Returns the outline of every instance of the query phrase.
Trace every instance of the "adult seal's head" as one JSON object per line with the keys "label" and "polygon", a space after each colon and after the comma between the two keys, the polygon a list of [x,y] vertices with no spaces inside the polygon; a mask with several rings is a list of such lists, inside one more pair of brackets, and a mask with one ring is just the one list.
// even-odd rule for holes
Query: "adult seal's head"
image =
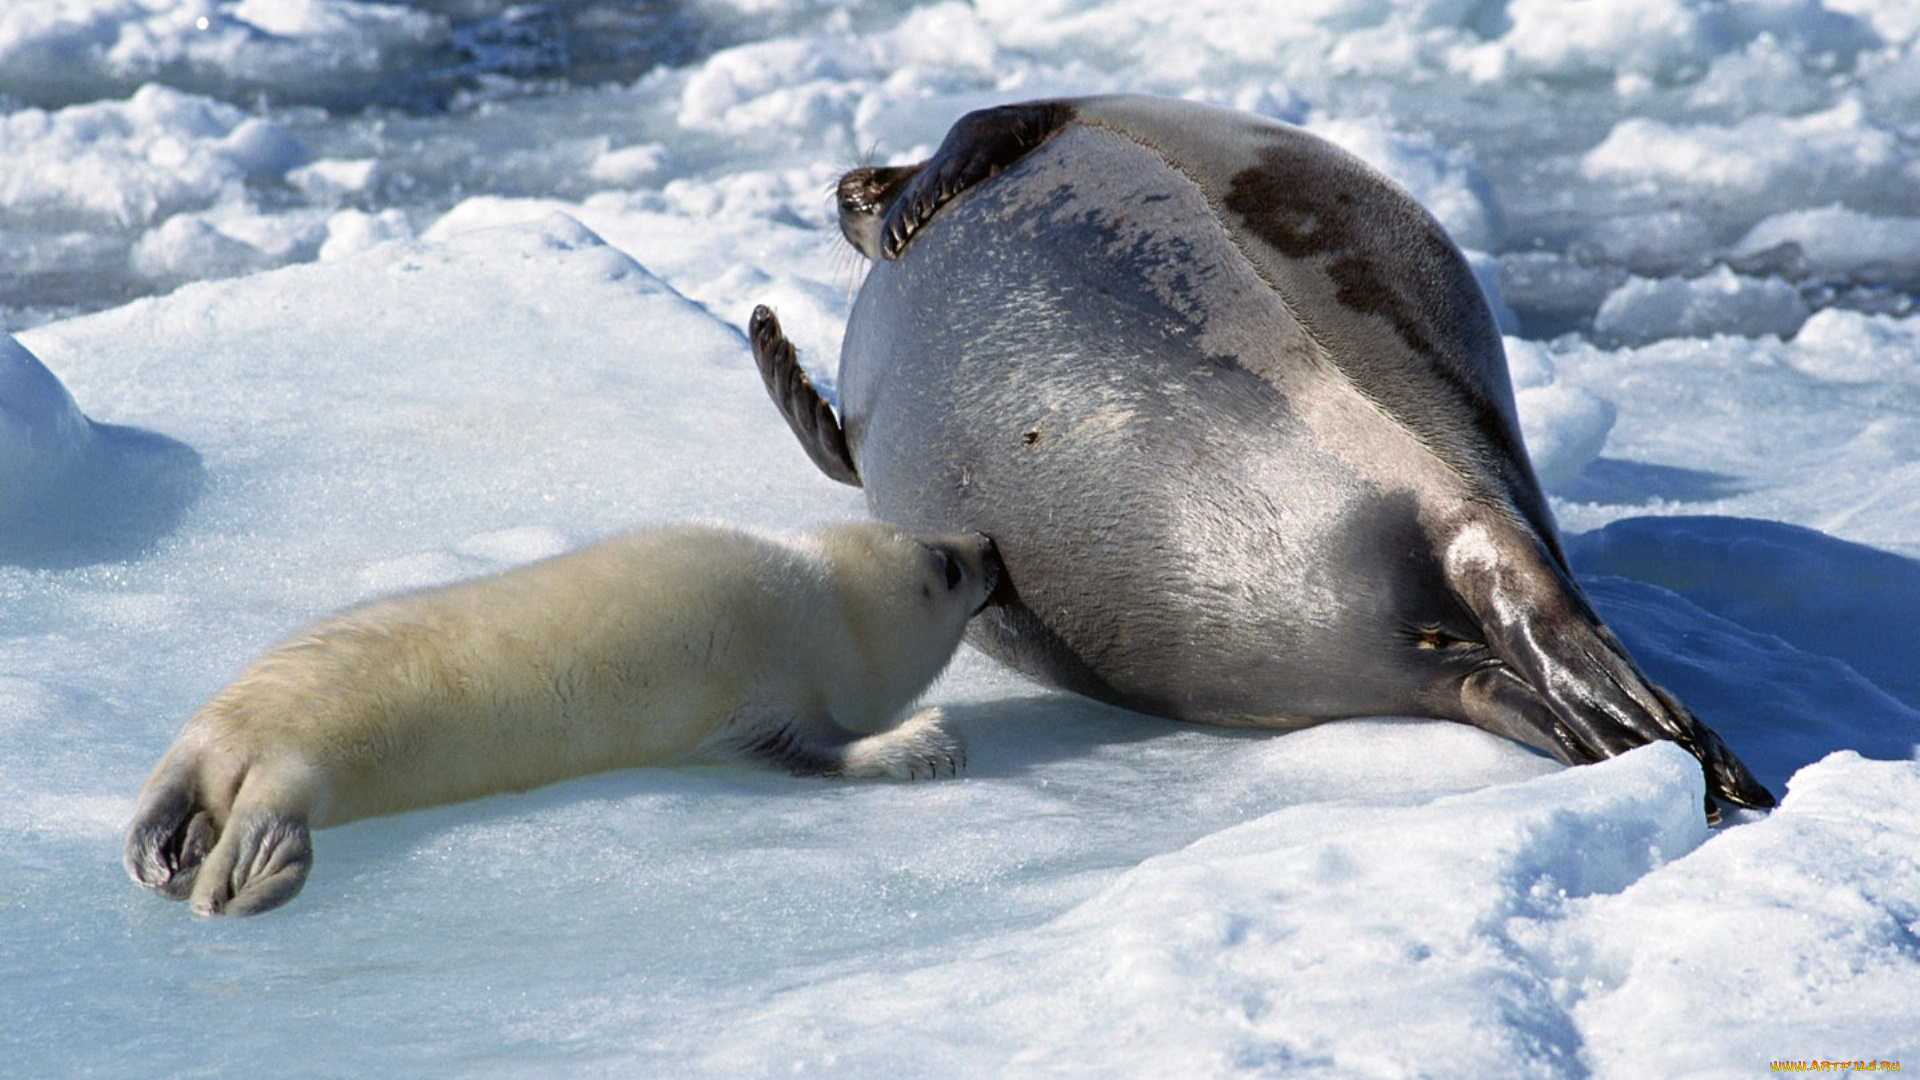
{"label": "adult seal's head", "polygon": [[916,531],[980,530],[996,539],[1007,571],[1005,601],[974,622],[970,641],[1035,678],[1132,708],[1186,720],[1283,728],[1364,715],[1425,715],[1465,722],[1526,742],[1572,764],[1599,760],[1654,740],[1676,740],[1702,761],[1712,796],[1743,807],[1773,800],[1712,732],[1640,673],[1575,584],[1521,441],[1500,339],[1476,280],[1440,226],[1402,190],[1350,154],[1293,126],[1192,103],[1132,96],[1035,102],[969,113],[924,164],[849,172],[839,186],[842,231],[873,262],[850,317],[840,369],[838,413],[816,394],[770,311],[756,311],[749,334],[771,394],[812,458],[830,477],[863,486],[876,515]]}

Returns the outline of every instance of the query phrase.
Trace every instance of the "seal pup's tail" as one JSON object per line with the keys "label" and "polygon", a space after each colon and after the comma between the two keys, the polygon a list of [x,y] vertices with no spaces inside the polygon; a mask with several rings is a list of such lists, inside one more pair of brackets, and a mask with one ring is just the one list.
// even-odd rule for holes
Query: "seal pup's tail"
{"label": "seal pup's tail", "polygon": [[1709,821],[1720,820],[1716,802],[1751,808],[1773,807],[1776,800],[1712,730],[1639,671],[1620,642],[1602,622],[1562,565],[1544,550],[1530,532],[1516,529],[1512,536],[1482,520],[1462,526],[1444,546],[1444,572],[1455,595],[1473,613],[1482,628],[1488,659],[1460,680],[1459,719],[1534,746],[1569,764],[1592,763],[1659,740],[1676,742],[1699,760],[1704,771]]}

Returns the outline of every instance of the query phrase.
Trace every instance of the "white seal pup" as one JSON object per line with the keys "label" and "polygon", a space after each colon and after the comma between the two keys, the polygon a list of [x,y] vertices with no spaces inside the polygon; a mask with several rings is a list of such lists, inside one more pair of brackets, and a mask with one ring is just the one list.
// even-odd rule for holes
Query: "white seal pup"
{"label": "white seal pup", "polygon": [[1642,675],[1575,583],[1521,439],[1500,336],[1468,263],[1430,215],[1387,178],[1342,149],[1291,125],[1191,102],[1137,96],[1042,101],[978,111],[959,119],[931,160],[915,166],[855,169],[838,186],[842,233],[871,261],[843,339],[837,407],[816,394],[769,310],[756,310],[748,333],[771,395],[812,459],[832,478],[862,486],[876,516],[913,530],[986,532],[1004,558],[1008,597],[968,631],[982,650],[1040,680],[1148,713],[1202,722],[1286,728],[1346,717],[1396,715],[1451,719],[1524,741],[1570,764],[1599,760],[1654,740],[1678,741],[1703,762],[1710,800],[1766,807],[1773,799],[1713,732]]}
{"label": "white seal pup", "polygon": [[788,539],[705,525],[634,531],[502,574],[384,599],[323,619],[263,654],[190,718],[145,785],[125,844],[125,865],[135,881],[204,913],[251,914],[283,904],[300,890],[312,863],[309,829],[553,782],[600,771],[710,754],[759,761],[801,776],[913,778],[955,774],[963,765],[964,745],[935,708],[924,709],[890,730],[865,735],[898,716],[942,671],[999,578],[997,555],[984,536],[918,537],[878,523],[856,523]]}

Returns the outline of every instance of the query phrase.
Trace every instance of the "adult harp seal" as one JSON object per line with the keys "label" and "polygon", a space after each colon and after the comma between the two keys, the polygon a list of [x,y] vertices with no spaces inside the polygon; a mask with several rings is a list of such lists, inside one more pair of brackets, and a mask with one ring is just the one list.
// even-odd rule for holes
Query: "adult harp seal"
{"label": "adult harp seal", "polygon": [[1659,739],[1680,743],[1702,762],[1710,801],[1762,808],[1774,800],[1711,730],[1641,673],[1575,583],[1520,435],[1501,341],[1478,283],[1446,233],[1408,194],[1351,154],[1296,127],[1216,107],[1147,97],[1094,97],[1011,105],[965,115],[924,164],[850,171],[839,184],[842,232],[873,262],[851,313],[840,367],[838,414],[815,393],[769,310],[756,310],[749,335],[771,394],[811,457],[832,477],[862,486],[877,517],[919,531],[979,530],[997,541],[1010,595],[970,627],[975,646],[1039,680],[1140,711],[1192,721],[1286,729],[1356,715],[1423,715],[1463,722],[1527,743],[1571,764],[1597,761]]}

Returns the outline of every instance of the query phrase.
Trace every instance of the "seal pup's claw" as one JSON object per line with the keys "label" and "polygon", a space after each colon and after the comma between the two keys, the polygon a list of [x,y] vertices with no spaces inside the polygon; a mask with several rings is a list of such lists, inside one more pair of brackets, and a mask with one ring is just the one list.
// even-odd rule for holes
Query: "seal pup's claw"
{"label": "seal pup's claw", "polygon": [[830,405],[821,396],[798,361],[795,348],[785,336],[776,315],[763,304],[753,311],[748,329],[753,354],[770,397],[814,464],[832,480],[858,487],[862,483],[847,446],[845,434]]}
{"label": "seal pup's claw", "polygon": [[794,720],[756,732],[752,738],[737,745],[739,755],[783,770],[793,775],[839,779],[932,779],[957,776],[966,766],[966,743],[960,733],[948,726],[943,710],[928,707],[913,714],[892,729],[861,736],[823,715]]}
{"label": "seal pup's claw", "polygon": [[966,764],[966,744],[960,733],[948,726],[943,709],[929,707],[916,712],[894,728],[858,739],[847,745],[840,775],[851,778],[935,779],[960,775]]}

